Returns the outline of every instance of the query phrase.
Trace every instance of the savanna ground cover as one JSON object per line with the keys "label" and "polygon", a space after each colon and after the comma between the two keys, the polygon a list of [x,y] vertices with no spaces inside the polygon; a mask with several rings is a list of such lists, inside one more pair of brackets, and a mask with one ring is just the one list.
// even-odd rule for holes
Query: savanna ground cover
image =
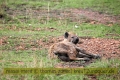
{"label": "savanna ground cover", "polygon": [[[48,52],[47,52],[50,45],[56,42],[63,40],[63,36],[64,32],[68,31],[75,32],[80,37],[80,41],[78,45],[87,51],[91,53],[99,54],[103,57],[102,58],[101,60],[97,60],[86,66],[86,67],[111,68],[109,67],[115,68],[119,68],[120,66],[120,27],[120,1],[118,0],[83,0],[28,0],[0,0],[0,71],[1,73],[4,67],[5,68],[10,68],[8,67],[17,68],[42,68],[42,67],[46,68],[55,67],[56,63],[57,64],[62,62],[57,59],[53,59],[53,60],[48,58]],[[31,74],[23,75],[4,75],[0,73],[0,79],[3,80],[62,80],[74,80],[72,79],[81,80],[119,80],[120,78],[120,74],[118,71],[118,74],[107,75],[72,75],[68,74],[60,75],[29,75]],[[76,64],[78,64],[79,63],[77,61]],[[76,67],[74,66],[69,66],[72,67]],[[79,67],[78,65],[76,66]]]}

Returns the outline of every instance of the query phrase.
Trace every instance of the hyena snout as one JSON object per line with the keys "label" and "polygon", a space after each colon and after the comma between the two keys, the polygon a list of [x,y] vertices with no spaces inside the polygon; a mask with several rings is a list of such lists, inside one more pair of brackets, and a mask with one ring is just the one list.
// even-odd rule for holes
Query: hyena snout
{"label": "hyena snout", "polygon": [[76,44],[79,42],[79,39],[76,35],[72,41],[75,45]]}

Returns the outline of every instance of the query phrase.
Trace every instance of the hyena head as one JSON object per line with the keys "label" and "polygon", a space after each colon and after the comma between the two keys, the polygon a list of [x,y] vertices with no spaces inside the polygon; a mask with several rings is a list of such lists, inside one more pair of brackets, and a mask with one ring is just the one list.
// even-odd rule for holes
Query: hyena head
{"label": "hyena head", "polygon": [[67,38],[67,41],[74,43],[72,44],[76,44],[80,41],[79,40],[78,36],[77,36],[73,33],[68,32],[70,33],[66,32],[65,33],[64,36],[66,40]]}

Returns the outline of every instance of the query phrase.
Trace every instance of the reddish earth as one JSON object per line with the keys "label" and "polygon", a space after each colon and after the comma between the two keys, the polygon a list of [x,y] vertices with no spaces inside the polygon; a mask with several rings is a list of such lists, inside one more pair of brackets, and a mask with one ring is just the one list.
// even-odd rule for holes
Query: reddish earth
{"label": "reddish earth", "polygon": [[111,26],[111,25],[116,23],[119,24],[120,22],[120,17],[116,16],[109,15],[104,13],[99,12],[90,10],[86,9],[88,10],[82,9],[71,9],[71,11],[73,14],[74,15],[77,17],[81,17],[79,16],[86,18],[89,23],[90,21],[92,25],[93,24],[100,23],[105,24],[109,26]]}
{"label": "reddish earth", "polygon": [[[40,24],[41,23],[44,23],[49,20],[66,20],[66,19],[70,22],[84,23],[97,24],[103,24],[108,26],[112,26],[114,24],[119,24],[120,26],[120,15],[116,16],[111,15],[99,12],[86,9],[75,9],[57,10],[53,10],[51,9],[48,13],[48,10],[44,9],[39,9],[27,8],[29,9],[23,8],[19,10],[17,8],[16,10],[9,8],[6,11],[7,14],[13,18],[14,17],[20,16],[24,16],[23,18],[19,18],[20,22],[24,22],[32,18],[38,20]],[[86,50],[87,52],[95,54],[98,54],[105,58],[119,58],[120,56],[120,39],[116,40],[115,39],[111,39],[93,38],[80,38],[80,44],[79,42],[78,46]],[[63,37],[59,36],[61,37],[50,38],[47,42],[42,39],[37,41],[36,42],[34,45],[38,44],[38,45],[48,49],[52,44],[63,40]],[[1,38],[0,41],[0,45],[8,44],[6,38]],[[15,48],[18,50],[23,50],[25,49],[25,45],[22,45],[22,44],[18,46]],[[73,63],[74,65],[72,67],[79,67],[81,66],[77,63]],[[39,48],[33,46],[33,48],[31,45],[31,49],[34,50],[38,50]],[[44,30],[49,30],[54,31],[54,27],[53,29],[46,29]],[[41,30],[41,28],[39,28],[35,30]],[[70,66],[71,64],[71,63],[69,64]],[[27,18],[26,16],[27,14]],[[69,63],[65,63],[67,64]],[[60,63],[59,65],[61,65]],[[75,65],[77,66],[74,66]]]}
{"label": "reddish earth", "polygon": [[[96,38],[87,38],[81,37],[80,40],[80,42],[76,45],[84,49],[89,53],[98,54],[102,56],[102,57],[109,58],[119,58],[120,56],[120,39],[114,40],[116,39],[110,39]],[[55,38],[50,39],[50,41],[48,41],[48,44],[47,42],[45,47],[47,47],[53,44],[54,43],[59,42],[63,40],[63,37],[59,37]]]}
{"label": "reddish earth", "polygon": [[[119,58],[120,56],[120,39],[114,40],[116,39],[109,39],[95,38],[87,38],[81,37],[80,40],[80,42],[76,45],[82,48],[88,52],[89,53],[97,54],[101,55],[102,59],[103,59]],[[96,60],[91,60],[91,61],[86,63],[76,62],[61,63],[56,64],[55,67],[60,68],[64,68],[68,67],[77,68],[75,67],[79,68],[83,68],[82,67],[87,65],[95,61]],[[58,37],[56,38],[52,38],[47,42],[45,47],[48,48],[48,46],[52,45],[54,43],[59,42],[63,40],[63,37]]]}
{"label": "reddish earth", "polygon": [[[113,39],[97,38],[81,37],[80,38],[80,42],[76,45],[82,48],[88,52],[89,53],[98,54],[102,56],[103,57],[108,58],[106,59],[111,58],[119,58],[120,56],[120,39]],[[44,39],[37,40],[35,43],[31,42],[30,41],[31,47],[27,49],[36,48],[34,49],[36,50],[40,50],[38,49],[44,48],[48,49],[50,46],[51,45],[58,42],[62,41],[64,38],[61,36],[57,37],[50,37],[49,40],[45,41]],[[0,39],[0,45],[8,44],[9,42],[6,40],[10,37],[3,37],[1,38]],[[16,47],[17,49],[18,50],[22,50],[20,49],[25,50],[26,48],[26,44],[24,43],[25,44],[21,44]],[[37,48],[37,46],[35,48],[35,44],[36,45],[41,46],[41,48]]]}
{"label": "reddish earth", "polygon": [[59,20],[66,20],[66,19],[70,22],[84,23],[99,24],[104,24],[110,26],[112,26],[114,24],[120,24],[120,15],[117,16],[111,15],[104,13],[99,12],[88,9],[73,9],[57,10],[53,10],[51,9],[48,13],[48,10],[46,9],[37,9],[31,8],[25,9],[25,8],[14,10],[11,8],[9,8],[5,11],[7,12],[9,16],[13,17],[17,17],[18,15],[23,16],[24,16],[23,18],[19,18],[20,21],[23,22],[24,22],[32,18],[35,19],[36,19],[40,22],[38,23],[44,23],[49,20],[56,20],[54,21]]}
{"label": "reddish earth", "polygon": [[[34,9],[30,8],[26,9],[27,8],[21,8],[21,10],[16,9],[16,10],[9,8],[7,10],[6,8],[6,13],[11,17],[13,18],[19,16],[25,16],[20,18],[19,17],[20,22],[25,22],[31,18],[36,19],[40,22],[38,23],[44,23],[48,20],[52,19],[53,20],[66,20],[66,19],[70,22],[84,23],[97,24],[103,24],[108,26],[112,26],[114,24],[119,24],[120,26],[120,15],[116,16],[111,15],[103,13],[90,10],[86,9],[76,9],[58,10],[50,10],[48,13],[48,10],[42,9]],[[86,50],[87,52],[95,54],[98,54],[102,56],[102,58],[108,59],[113,58],[119,58],[120,56],[120,39],[116,40],[115,39],[111,39],[93,38],[80,38],[80,43],[76,45]],[[33,46],[37,44],[43,48],[47,48],[47,50],[50,46],[51,45],[57,42],[59,42],[63,40],[63,37],[59,36],[59,37],[50,38],[47,42],[42,39],[37,41],[35,42],[37,43],[31,43],[33,42],[29,43],[32,44],[31,48],[28,49],[36,50],[40,50],[38,49],[40,48]],[[57,64],[56,63],[55,67],[64,68],[69,67],[76,68],[84,68],[83,63],[78,62],[74,62],[64,63],[62,62]],[[0,46],[6,44],[8,44],[7,39],[7,37],[3,37],[1,38],[0,39]],[[16,50],[25,50],[26,48],[25,49],[26,44],[21,44],[14,48],[16,48]],[[97,76],[89,76],[89,78],[93,80],[97,80],[96,77]],[[20,61],[16,62],[14,62],[20,65],[23,65],[24,63]],[[44,30],[47,30],[54,31],[54,28],[50,28],[49,30],[48,28]],[[40,32],[41,28],[39,28],[35,30]],[[16,27],[13,27],[9,29],[13,29],[12,30],[16,29]],[[91,61],[85,64],[84,65],[88,64],[94,61]]]}
{"label": "reddish earth", "polygon": [[0,38],[0,45],[3,45],[7,43],[7,37],[4,37]]}
{"label": "reddish earth", "polygon": [[[76,45],[86,50],[87,52],[95,54],[99,54],[104,58],[106,59],[111,58],[119,58],[120,56],[120,39],[114,40],[116,39],[108,39],[96,38],[80,37],[80,42]],[[94,62],[94,60],[90,60],[92,61],[86,63],[82,62],[65,62],[67,63],[61,62],[55,65],[55,67],[60,68],[82,68],[87,65],[93,62]],[[40,44],[38,45],[48,49],[50,46],[51,45],[57,42],[59,42],[63,40],[63,37],[61,36],[58,37],[50,38],[47,42],[42,39],[37,41],[36,45],[37,44]],[[6,37],[2,37],[0,40],[0,45],[8,44],[7,43],[7,39]],[[87,76],[92,80],[97,80],[96,75],[92,75],[94,76]],[[23,65],[24,63],[20,61],[14,63],[17,63],[19,65]],[[23,50],[22,46],[19,46],[19,47],[21,51],[21,47]],[[35,47],[36,50],[39,50],[37,49],[39,48]]]}
{"label": "reddish earth", "polygon": [[120,38],[119,40],[111,39],[107,39],[95,38],[92,38],[88,39],[81,39],[82,44],[79,44],[77,45],[84,49],[88,52],[96,54],[100,54],[102,57],[109,58],[117,58],[115,57],[119,58],[120,56]]}

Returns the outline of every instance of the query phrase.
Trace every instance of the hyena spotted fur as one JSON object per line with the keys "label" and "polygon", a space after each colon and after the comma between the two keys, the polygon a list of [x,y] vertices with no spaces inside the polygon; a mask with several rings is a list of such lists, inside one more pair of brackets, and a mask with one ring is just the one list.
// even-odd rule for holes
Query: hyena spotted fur
{"label": "hyena spotted fur", "polygon": [[95,58],[100,58],[100,56],[99,55],[87,53],[87,52],[76,45],[79,41],[78,35],[77,37],[75,34],[67,32],[65,32],[64,36],[64,40],[60,42],[56,43],[55,43],[51,46],[50,47],[48,51],[49,55],[50,58],[54,58],[58,57],[60,60],[65,61],[77,61],[81,60],[88,61],[94,58],[97,59]]}

